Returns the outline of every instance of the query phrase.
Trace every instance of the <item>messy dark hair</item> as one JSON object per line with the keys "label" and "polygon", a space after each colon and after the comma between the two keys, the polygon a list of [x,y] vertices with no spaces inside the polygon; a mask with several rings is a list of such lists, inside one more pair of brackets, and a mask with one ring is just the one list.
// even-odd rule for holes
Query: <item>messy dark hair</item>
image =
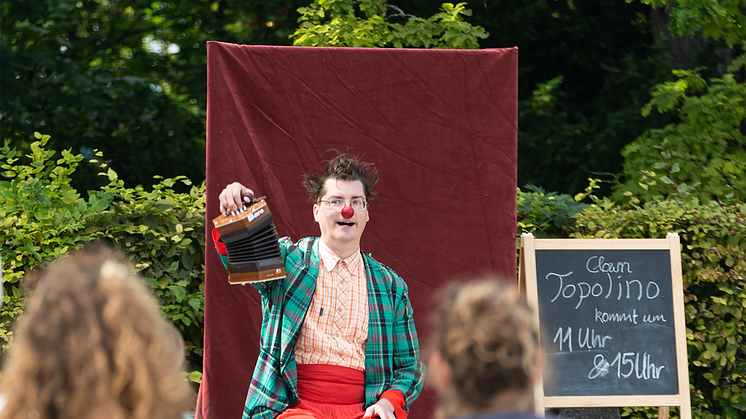
{"label": "messy dark hair", "polygon": [[360,181],[363,186],[366,200],[377,194],[372,189],[378,184],[378,173],[371,163],[362,162],[356,157],[346,153],[338,152],[338,155],[329,161],[326,166],[322,175],[318,177],[308,173],[304,175],[303,185],[309,193],[311,201],[315,203],[324,196],[325,192],[324,185],[327,179],[333,179],[347,181]]}

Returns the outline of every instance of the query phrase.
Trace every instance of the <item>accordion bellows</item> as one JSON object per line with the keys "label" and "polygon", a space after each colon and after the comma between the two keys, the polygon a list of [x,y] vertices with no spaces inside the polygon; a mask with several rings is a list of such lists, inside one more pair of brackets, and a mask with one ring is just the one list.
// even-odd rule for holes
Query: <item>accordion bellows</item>
{"label": "accordion bellows", "polygon": [[213,219],[213,223],[226,247],[228,260],[229,283],[234,284],[253,283],[280,279],[285,277],[285,267],[278,242],[278,235],[269,208],[264,200],[256,200],[248,209],[232,214],[225,214]]}

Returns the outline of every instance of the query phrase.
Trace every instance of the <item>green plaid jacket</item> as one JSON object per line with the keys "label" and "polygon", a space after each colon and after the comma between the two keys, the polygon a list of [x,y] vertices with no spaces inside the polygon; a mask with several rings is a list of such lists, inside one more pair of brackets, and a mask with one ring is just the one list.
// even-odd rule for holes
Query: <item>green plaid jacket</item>
{"label": "green plaid jacket", "polygon": [[[259,355],[248,392],[243,415],[244,419],[272,419],[288,407],[298,403],[297,373],[294,349],[299,332],[314,294],[320,262],[318,247],[318,238],[305,238],[294,244],[288,237],[279,240],[286,267],[286,279],[255,284],[261,296],[263,311]],[[371,256],[363,253],[368,287],[369,313],[369,327],[366,352],[365,391],[365,408],[376,403],[383,392],[390,389],[400,390],[404,394],[407,411],[412,402],[418,397],[422,389],[425,366],[420,360],[418,340],[406,283],[391,269],[374,260]]]}

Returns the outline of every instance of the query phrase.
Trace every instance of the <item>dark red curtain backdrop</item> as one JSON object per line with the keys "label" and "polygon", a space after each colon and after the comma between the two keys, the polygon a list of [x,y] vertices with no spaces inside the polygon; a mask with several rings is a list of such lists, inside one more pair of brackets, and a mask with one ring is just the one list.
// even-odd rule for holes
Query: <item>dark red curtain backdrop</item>
{"label": "dark red curtain backdrop", "polygon": [[[207,228],[210,233],[212,219],[219,215],[218,195],[226,184],[238,180],[267,198],[279,233],[296,239],[319,234],[301,179],[304,172],[320,173],[321,162],[336,155],[331,149],[347,151],[375,164],[380,172],[379,194],[370,204],[370,219],[360,247],[395,270],[408,284],[423,353],[427,353],[435,291],[448,282],[497,272],[515,278],[517,119],[517,49],[461,50],[369,49],[248,46],[209,42],[208,47],[207,164]],[[261,316],[258,293],[250,286],[230,286],[207,233],[205,303],[204,372],[197,407],[198,419],[239,419],[257,355]],[[412,406],[411,419],[431,418],[436,399],[428,388]]]}

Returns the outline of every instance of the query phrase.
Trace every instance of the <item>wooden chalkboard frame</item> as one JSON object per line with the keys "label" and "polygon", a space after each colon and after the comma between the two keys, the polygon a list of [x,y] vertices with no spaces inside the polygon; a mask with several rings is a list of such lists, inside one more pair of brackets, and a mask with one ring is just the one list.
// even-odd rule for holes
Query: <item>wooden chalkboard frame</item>
{"label": "wooden chalkboard frame", "polygon": [[665,239],[545,239],[537,238],[530,234],[523,234],[521,238],[519,279],[518,284],[520,291],[525,295],[530,306],[534,309],[536,326],[540,326],[536,260],[536,250],[668,250],[670,257],[672,289],[672,301],[674,317],[675,348],[678,379],[678,395],[574,396],[548,397],[544,396],[544,383],[541,379],[534,386],[535,407],[537,412],[543,414],[544,408],[577,407],[613,407],[636,406],[659,406],[659,416],[667,416],[668,406],[680,406],[680,419],[691,419],[691,411],[686,340],[680,245],[679,236],[670,232]]}

